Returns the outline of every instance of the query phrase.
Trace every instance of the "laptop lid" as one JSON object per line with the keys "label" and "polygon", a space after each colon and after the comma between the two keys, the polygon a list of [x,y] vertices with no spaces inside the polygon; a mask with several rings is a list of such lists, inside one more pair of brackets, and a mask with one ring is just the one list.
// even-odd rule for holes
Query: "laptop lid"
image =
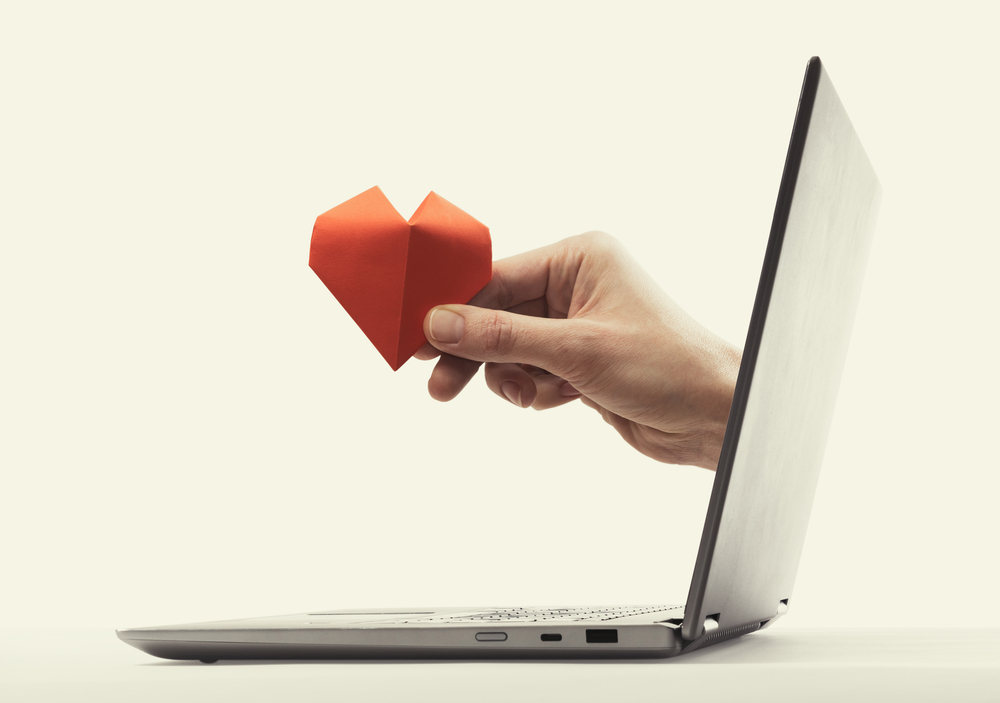
{"label": "laptop lid", "polygon": [[814,56],[807,65],[721,455],[685,611],[682,633],[684,640],[720,640],[756,629],[786,610],[797,571],[877,217],[882,188],[820,59]]}

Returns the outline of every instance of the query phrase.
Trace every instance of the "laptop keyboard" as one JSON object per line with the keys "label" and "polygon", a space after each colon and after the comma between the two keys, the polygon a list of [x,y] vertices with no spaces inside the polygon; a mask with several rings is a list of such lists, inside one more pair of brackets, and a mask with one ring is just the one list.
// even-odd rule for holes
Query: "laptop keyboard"
{"label": "laptop keyboard", "polygon": [[476,613],[465,613],[408,619],[400,622],[415,623],[427,622],[450,623],[493,623],[563,621],[607,621],[639,615],[646,615],[677,610],[683,610],[683,606],[614,606],[610,607],[586,607],[539,609],[517,608],[504,608]]}

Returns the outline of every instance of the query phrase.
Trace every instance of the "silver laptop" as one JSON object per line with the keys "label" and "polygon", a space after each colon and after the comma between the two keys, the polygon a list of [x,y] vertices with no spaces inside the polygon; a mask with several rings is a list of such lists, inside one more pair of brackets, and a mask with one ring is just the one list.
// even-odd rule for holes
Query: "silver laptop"
{"label": "silver laptop", "polygon": [[325,611],[285,616],[118,630],[118,637],[129,644],[158,657],[212,662],[222,659],[427,658],[555,658],[668,657],[766,628],[788,610],[875,225],[880,198],[880,184],[820,59],[813,57],[807,65],[729,419],[686,605],[558,607],[394,608]]}

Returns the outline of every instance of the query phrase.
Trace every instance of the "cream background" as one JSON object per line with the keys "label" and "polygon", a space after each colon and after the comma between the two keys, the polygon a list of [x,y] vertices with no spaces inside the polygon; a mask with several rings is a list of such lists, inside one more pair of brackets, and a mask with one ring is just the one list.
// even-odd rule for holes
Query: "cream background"
{"label": "cream background", "polygon": [[575,406],[543,413],[514,409],[476,382],[456,402],[438,405],[424,393],[430,365],[412,360],[394,375],[306,266],[311,223],[319,213],[377,183],[406,217],[432,189],[490,226],[497,259],[596,227],[615,234],[690,313],[731,342],[743,342],[805,61],[820,54],[884,184],[882,214],[788,625],[837,627],[861,617],[871,626],[998,626],[996,399],[997,121],[995,47],[999,13],[995,3],[952,3],[947,13],[929,3],[577,3],[560,4],[170,3],[7,4],[1,24],[0,209],[0,527],[4,624],[118,627],[376,605],[541,604],[683,602],[714,474],[657,464],[631,451],[591,410]]}

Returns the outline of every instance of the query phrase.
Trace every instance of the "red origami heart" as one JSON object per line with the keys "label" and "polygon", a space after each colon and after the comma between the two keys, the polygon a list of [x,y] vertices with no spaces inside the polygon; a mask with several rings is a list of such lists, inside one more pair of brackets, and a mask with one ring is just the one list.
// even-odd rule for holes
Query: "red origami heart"
{"label": "red origami heart", "polygon": [[313,229],[309,265],[368,337],[392,368],[396,370],[424,344],[423,319],[433,306],[451,303],[466,303],[491,280],[492,272],[492,252],[490,235],[487,227],[433,192],[427,196],[408,222],[394,209],[380,189],[376,186],[320,215]]}

